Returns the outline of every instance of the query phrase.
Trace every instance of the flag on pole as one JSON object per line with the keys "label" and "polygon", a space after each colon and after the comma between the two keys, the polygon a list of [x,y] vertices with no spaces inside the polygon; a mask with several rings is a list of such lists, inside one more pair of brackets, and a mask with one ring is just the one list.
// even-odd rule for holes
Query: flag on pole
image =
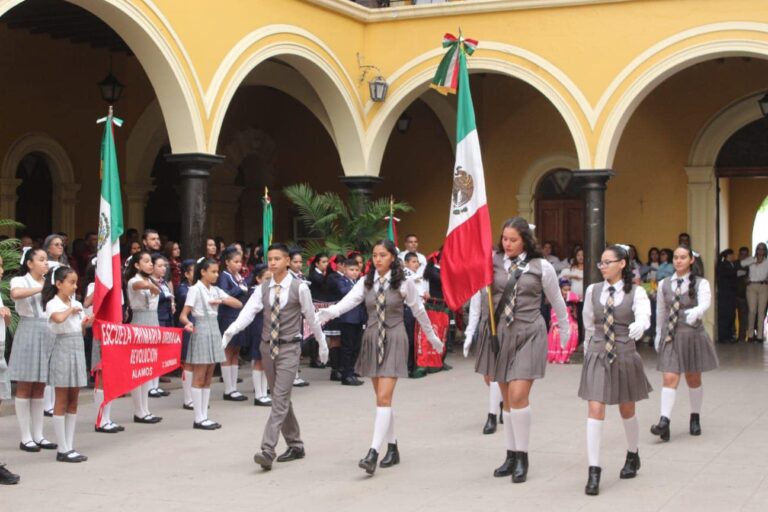
{"label": "flag on pole", "polygon": [[122,323],[122,282],[119,239],[124,230],[121,192],[113,128],[122,126],[123,121],[113,116],[112,108],[110,105],[108,116],[97,121],[104,124],[104,131],[101,146],[101,161],[100,170],[101,184],[100,207],[98,226],[98,246],[93,307],[94,314],[97,319],[109,322]]}
{"label": "flag on pole", "polygon": [[268,188],[265,186],[265,193],[262,199],[263,205],[263,250],[265,255],[268,248],[272,243],[273,235],[273,216],[271,200],[268,194]]}
{"label": "flag on pole", "polygon": [[458,310],[478,290],[490,284],[493,276],[492,261],[492,238],[482,162],[468,75],[466,58],[473,53],[478,43],[473,40],[446,34],[442,46],[450,48],[440,64],[432,85],[441,92],[455,92],[458,85],[457,131],[457,145],[453,178],[453,185],[448,230],[441,257],[441,280],[446,303],[451,310]]}
{"label": "flag on pole", "polygon": [[388,220],[387,238],[392,241],[397,248],[398,242],[396,223],[400,221],[394,215],[394,204],[393,195],[390,198],[390,210],[389,215],[384,219]]}

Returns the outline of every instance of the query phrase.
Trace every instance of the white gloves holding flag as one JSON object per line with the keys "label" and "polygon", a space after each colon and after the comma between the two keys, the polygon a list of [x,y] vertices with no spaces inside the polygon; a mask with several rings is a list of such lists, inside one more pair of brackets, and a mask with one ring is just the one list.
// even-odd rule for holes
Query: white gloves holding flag
{"label": "white gloves holding flag", "polygon": [[695,326],[700,318],[699,312],[695,309],[690,309],[683,312],[685,316],[685,322],[690,326]]}
{"label": "white gloves holding flag", "polygon": [[473,342],[474,332],[466,331],[465,334],[465,341],[463,347],[463,354],[465,358],[467,358],[469,354],[470,349]]}
{"label": "white gloves holding flag", "polygon": [[634,322],[629,325],[629,338],[636,341],[641,339],[645,331],[644,326],[638,322]]}
{"label": "white gloves holding flag", "polygon": [[329,356],[329,348],[325,336],[321,340],[317,340],[319,347],[319,351],[318,356],[322,364],[326,364],[328,360]]}

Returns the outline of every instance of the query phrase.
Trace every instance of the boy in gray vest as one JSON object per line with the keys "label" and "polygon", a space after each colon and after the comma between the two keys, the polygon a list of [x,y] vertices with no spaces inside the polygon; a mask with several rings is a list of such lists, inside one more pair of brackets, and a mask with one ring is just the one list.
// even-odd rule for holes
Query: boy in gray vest
{"label": "boy in gray vest", "polygon": [[273,277],[258,287],[243,308],[237,318],[224,333],[222,343],[225,347],[231,338],[249,325],[260,311],[264,310],[264,324],[260,347],[264,369],[272,395],[272,409],[264,431],[260,452],[255,454],[254,461],[265,470],[270,470],[276,454],[275,450],[281,431],[288,446],[286,452],[276,458],[279,463],[303,458],[305,453],[298,423],[291,404],[291,392],[301,356],[302,324],[302,314],[307,321],[320,346],[319,357],[324,364],[328,358],[328,347],[320,324],[317,320],[310,291],[307,284],[295,278],[288,270],[290,261],[288,247],[282,244],[272,244],[267,251],[267,265]]}

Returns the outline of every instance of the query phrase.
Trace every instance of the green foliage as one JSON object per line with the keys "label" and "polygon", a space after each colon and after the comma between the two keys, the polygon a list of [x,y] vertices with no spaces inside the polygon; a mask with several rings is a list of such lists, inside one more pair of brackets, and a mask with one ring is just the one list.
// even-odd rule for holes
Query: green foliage
{"label": "green foliage", "polygon": [[[14,332],[18,321],[13,302],[10,297],[10,280],[20,266],[21,249],[19,240],[15,238],[11,238],[0,241],[0,258],[2,258],[4,274],[2,280],[0,280],[0,294],[2,297],[3,305],[11,310],[12,314],[12,319],[8,327],[12,333]],[[7,219],[0,219],[0,228],[24,229],[23,225],[13,220]]]}
{"label": "green foliage", "polygon": [[[369,201],[357,194],[352,193],[346,201],[337,194],[329,192],[321,193],[314,190],[307,184],[296,184],[283,189],[283,193],[294,205],[299,215],[300,221],[318,238],[304,244],[305,256],[311,256],[320,252],[326,252],[332,254],[341,253],[345,254],[354,249],[369,254],[375,242],[386,237],[387,231],[387,224],[384,218],[390,214],[390,200],[383,198]],[[414,211],[411,206],[404,202],[394,202],[393,213]]]}

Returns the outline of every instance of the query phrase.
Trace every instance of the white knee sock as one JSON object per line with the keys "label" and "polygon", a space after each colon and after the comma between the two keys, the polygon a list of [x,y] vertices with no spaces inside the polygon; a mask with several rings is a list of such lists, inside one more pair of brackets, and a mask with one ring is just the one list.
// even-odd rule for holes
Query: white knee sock
{"label": "white knee sock", "polygon": [[52,419],[58,446],[58,453],[65,453],[69,452],[71,448],[68,447],[67,442],[65,419],[65,416],[60,416],[54,415]]}
{"label": "white knee sock", "polygon": [[30,404],[30,419],[32,438],[35,442],[40,442],[44,437],[43,429],[44,411],[44,399],[40,398],[41,399],[31,399]]}
{"label": "white knee sock", "polygon": [[397,441],[395,433],[394,424],[394,412],[390,406],[390,416],[389,423],[387,431],[386,439],[387,443],[392,444],[396,444]]}
{"label": "white knee sock", "polygon": [[193,402],[192,395],[192,388],[193,372],[185,370],[183,375],[182,384],[184,396],[184,404],[189,404]]}
{"label": "white knee sock", "polygon": [[44,391],[44,410],[53,410],[55,403],[55,395],[53,387],[46,385]]}
{"label": "white knee sock", "polygon": [[528,452],[531,417],[531,413],[530,406],[520,409],[510,409],[510,417],[511,425],[514,431],[514,435],[517,451],[524,452]]}
{"label": "white knee sock", "polygon": [[587,421],[587,443],[588,465],[599,467],[600,465],[600,448],[603,424],[603,420],[588,418]]}
{"label": "white knee sock", "polygon": [[221,368],[221,372],[222,378],[224,382],[224,394],[231,394],[234,390],[232,384],[232,377],[230,369],[230,366],[226,366],[222,365]]}
{"label": "white knee sock", "polygon": [[[99,427],[103,427],[111,423],[111,402],[105,405],[102,411],[102,415],[101,420]],[[104,400],[104,393],[102,389],[95,389],[94,392],[95,403],[100,407]]]}
{"label": "white knee sock", "polygon": [[663,386],[661,394],[661,416],[664,416],[671,419],[672,410],[674,406],[676,395],[676,390],[672,388],[664,387]]}
{"label": "white knee sock", "polygon": [[504,433],[506,448],[509,451],[517,451],[516,447],[515,438],[515,434],[512,425],[511,413],[508,411],[503,411],[502,415],[504,420]]}
{"label": "white knee sock", "polygon": [[689,393],[691,408],[691,413],[696,414],[700,414],[702,406],[703,400],[703,386],[700,386],[696,388],[689,388]]}
{"label": "white knee sock", "polygon": [[263,371],[253,369],[252,372],[252,378],[254,390],[255,398],[261,398],[266,396],[266,390],[262,386],[262,377]]}
{"label": "white knee sock", "polygon": [[632,417],[624,420],[623,421],[627,443],[628,451],[634,453],[638,453],[639,437],[639,425],[636,414]]}
{"label": "white knee sock", "polygon": [[31,408],[30,399],[20,398],[15,398],[15,409],[21,437],[21,442],[25,444],[33,440],[31,432]]}
{"label": "white knee sock", "polygon": [[388,430],[391,417],[391,407],[377,407],[376,412],[376,417],[372,442],[370,447],[380,453],[381,446]]}
{"label": "white knee sock", "polygon": [[152,379],[150,387],[150,389],[159,389],[160,387],[159,377],[154,379]]}
{"label": "white knee sock", "polygon": [[143,386],[142,384],[131,391],[131,395],[133,406],[134,416],[141,418],[143,418],[148,415],[148,412],[144,410],[144,402],[141,395],[144,393]]}
{"label": "white knee sock", "polygon": [[489,413],[495,415],[499,414],[499,405],[502,401],[501,391],[497,382],[491,382],[489,386]]}
{"label": "white knee sock", "polygon": [[268,381],[265,373],[262,370],[261,375],[262,387],[263,393],[263,397],[268,397],[269,395],[269,390]]}
{"label": "white knee sock", "polygon": [[208,412],[210,399],[211,389],[209,388],[202,388],[202,413],[204,420],[208,420]]}
{"label": "white knee sock", "polygon": [[230,367],[231,380],[232,388],[232,392],[236,392],[237,390],[237,382],[239,371],[239,365],[237,364],[231,364]]}
{"label": "white knee sock", "polygon": [[203,402],[202,389],[194,387],[191,390],[192,400],[194,409],[195,417],[195,422],[199,423],[205,420],[205,416],[203,412]]}
{"label": "white knee sock", "polygon": [[73,442],[77,415],[69,413],[65,415],[65,433],[67,441],[67,445],[69,450],[74,450]]}
{"label": "white knee sock", "polygon": [[149,396],[148,394],[150,389],[152,389],[152,381],[148,381],[141,385],[142,394],[141,394],[142,406],[145,416],[151,414],[149,407]]}

